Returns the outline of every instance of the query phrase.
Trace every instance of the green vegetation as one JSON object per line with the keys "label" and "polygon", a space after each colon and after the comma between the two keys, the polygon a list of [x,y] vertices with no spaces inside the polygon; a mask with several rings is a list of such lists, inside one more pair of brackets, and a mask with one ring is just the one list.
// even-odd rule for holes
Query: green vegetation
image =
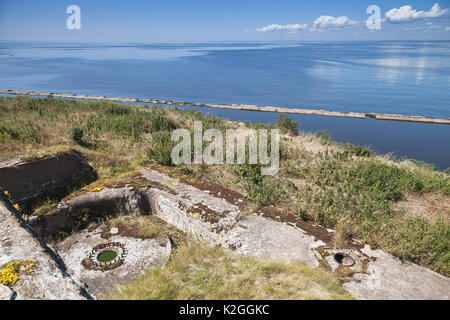
{"label": "green vegetation", "polygon": [[421,217],[408,217],[405,212],[393,211],[393,204],[403,199],[406,194],[421,195],[429,193],[438,192],[446,196],[450,196],[450,187],[448,175],[437,173],[425,168],[418,167],[410,168],[387,164],[379,159],[371,158],[354,159],[345,152],[328,152],[318,155],[315,161],[303,167],[301,174],[303,178],[312,183],[297,196],[307,209],[311,219],[322,225],[344,231],[338,232],[337,238],[357,237],[376,247],[382,248],[402,258],[424,265],[431,266],[434,270],[449,275],[449,250],[450,226],[442,221],[431,222]]}
{"label": "green vegetation", "polygon": [[162,300],[177,299],[199,300],[206,299],[352,299],[343,289],[339,281],[333,276],[321,268],[310,268],[300,263],[284,263],[227,254],[221,249],[193,241],[188,245],[184,245],[177,249],[167,264],[164,268],[157,267],[147,270],[146,274],[133,283],[127,286],[120,286],[107,298],[112,299]]}
{"label": "green vegetation", "polygon": [[81,146],[83,146],[85,143],[83,139],[84,137],[84,132],[82,128],[78,127],[73,127],[71,133],[71,137],[72,141]]}
{"label": "green vegetation", "polygon": [[175,145],[175,143],[171,141],[171,132],[156,132],[152,137],[152,146],[148,150],[148,154],[149,158],[153,159],[159,164],[164,165],[171,166],[173,165],[171,155],[172,150]]}
{"label": "green vegetation", "polygon": [[332,134],[324,130],[320,130],[315,133],[315,135],[318,139],[319,137],[320,142],[324,145],[330,145],[332,142]]}
{"label": "green vegetation", "polygon": [[277,125],[284,134],[289,134],[293,136],[297,136],[299,134],[298,127],[298,121],[293,119],[289,117],[284,114],[279,114],[278,116]]}
{"label": "green vegetation", "polygon": [[[178,127],[178,123],[167,115],[167,111],[162,108],[137,107],[121,105],[105,102],[77,101],[71,101],[56,99],[35,99],[26,97],[0,98],[0,112],[2,116],[0,124],[0,142],[2,146],[0,157],[6,157],[19,155],[25,158],[35,158],[60,152],[71,148],[76,149],[83,153],[93,165],[100,178],[113,177],[130,171],[149,161],[148,156],[148,147],[152,134],[169,131]],[[155,138],[154,140],[163,144],[163,140]]]}
{"label": "green vegetation", "polygon": [[242,185],[246,192],[246,197],[260,205],[276,204],[284,192],[278,183],[269,177],[261,175],[261,166],[258,164],[250,164],[246,163],[246,164],[235,166],[235,172],[239,178],[238,182]]}
{"label": "green vegetation", "polygon": [[361,146],[357,146],[350,144],[345,144],[344,146],[346,151],[350,154],[348,155],[353,155],[359,157],[369,157],[373,156],[373,154],[371,150],[369,148]]}
{"label": "green vegetation", "polygon": [[0,143],[4,144],[11,143],[24,143],[28,142],[35,143],[39,143],[42,139],[42,132],[40,127],[30,122],[19,121],[13,124],[9,123],[4,123],[0,124]]}

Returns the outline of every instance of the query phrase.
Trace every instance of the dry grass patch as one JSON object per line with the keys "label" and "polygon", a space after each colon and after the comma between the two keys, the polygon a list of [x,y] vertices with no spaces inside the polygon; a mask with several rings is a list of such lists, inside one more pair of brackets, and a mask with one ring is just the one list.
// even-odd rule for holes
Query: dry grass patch
{"label": "dry grass patch", "polygon": [[186,234],[175,227],[166,223],[165,221],[154,215],[144,216],[125,216],[124,215],[111,219],[107,222],[111,226],[118,227],[120,233],[122,233],[145,239],[153,239],[165,235],[169,236],[174,246],[177,247],[187,242],[190,237]]}
{"label": "dry grass patch", "polygon": [[404,213],[405,218],[416,217],[420,217],[425,219],[430,222],[434,223],[441,219],[443,221],[450,226],[450,202],[449,197],[439,193],[432,193],[430,194],[417,195],[411,194],[405,195],[403,200],[394,205],[394,209]]}
{"label": "dry grass patch", "polygon": [[269,299],[273,300],[284,299],[353,299],[343,288],[340,282],[331,274],[320,268],[310,268],[300,263],[285,263],[245,257],[227,253],[219,248],[213,248],[201,243],[194,243],[181,247],[175,252],[165,268],[153,268],[148,270],[146,274],[128,286],[120,286],[106,299],[133,300],[152,300],[156,299],[169,300],[179,299],[194,300],[217,299]]}

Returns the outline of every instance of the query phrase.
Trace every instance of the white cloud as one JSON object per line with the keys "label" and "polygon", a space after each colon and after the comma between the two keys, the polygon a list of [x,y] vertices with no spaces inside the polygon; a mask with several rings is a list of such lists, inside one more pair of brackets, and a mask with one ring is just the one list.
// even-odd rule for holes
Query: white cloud
{"label": "white cloud", "polygon": [[321,16],[315,20],[313,24],[313,29],[319,28],[336,27],[342,27],[348,25],[355,25],[359,22],[350,20],[347,16],[334,17],[332,16]]}
{"label": "white cloud", "polygon": [[261,32],[280,31],[296,32],[300,30],[304,30],[307,28],[307,24],[289,24],[283,25],[275,24],[271,24],[266,26],[256,29],[256,31]]}
{"label": "white cloud", "polygon": [[436,18],[441,16],[447,13],[449,9],[442,9],[437,2],[432,7],[429,11],[419,11],[412,9],[411,5],[406,5],[399,8],[394,8],[385,13],[386,20],[393,22],[403,22],[420,19],[427,18]]}
{"label": "white cloud", "polygon": [[450,27],[446,27],[445,31],[450,31]]}

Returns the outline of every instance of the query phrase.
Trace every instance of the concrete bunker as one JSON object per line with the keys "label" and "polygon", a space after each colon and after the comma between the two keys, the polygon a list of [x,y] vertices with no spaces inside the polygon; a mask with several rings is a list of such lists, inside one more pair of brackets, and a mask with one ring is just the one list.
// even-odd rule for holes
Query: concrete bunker
{"label": "concrete bunker", "polygon": [[44,240],[48,240],[56,237],[62,232],[69,234],[85,229],[92,223],[99,223],[120,214],[129,215],[145,215],[151,213],[151,207],[146,197],[142,195],[141,191],[135,190],[133,186],[127,186],[120,188],[104,188],[99,191],[90,191],[60,202],[52,211],[44,215],[30,217],[28,221],[33,231]]}
{"label": "concrete bunker", "polygon": [[[403,262],[380,250],[373,250],[367,245],[354,249],[334,249],[300,228],[253,213],[242,219],[238,219],[241,209],[237,200],[234,204],[223,197],[170,177],[160,171],[145,168],[140,171],[140,178],[146,181],[142,184],[134,184],[106,187],[92,187],[86,188],[61,201],[46,214],[32,217],[26,221],[19,219],[13,221],[23,225],[9,231],[9,224],[0,224],[3,234],[16,238],[18,233],[24,239],[29,239],[29,243],[15,242],[17,249],[7,258],[14,261],[23,249],[29,257],[39,259],[36,238],[27,237],[23,228],[29,226],[44,240],[48,240],[60,231],[77,232],[56,243],[52,263],[46,263],[51,269],[57,256],[65,266],[64,271],[94,297],[105,295],[116,285],[125,283],[137,277],[148,267],[165,264],[171,255],[171,242],[167,234],[160,238],[141,238],[119,231],[103,221],[120,213],[131,215],[154,214],[167,223],[175,226],[180,230],[226,248],[234,248],[235,253],[287,261],[298,260],[314,267],[325,261],[333,271],[345,272],[346,277],[344,287],[357,298],[435,298],[448,297],[449,279],[414,264]],[[430,284],[434,291],[416,290],[418,277]],[[72,290],[67,296],[79,298],[79,292]],[[0,243],[0,251],[8,249],[5,241]],[[5,219],[11,219],[5,206]],[[87,227],[90,222],[100,222],[94,226]],[[203,209],[211,213],[205,216]],[[41,194],[37,192],[32,196],[37,197]],[[43,292],[48,289],[38,287]],[[27,201],[32,201],[31,195]]]}
{"label": "concrete bunker", "polygon": [[44,197],[50,194],[55,195],[64,196],[70,194],[71,189],[81,187],[95,180],[97,175],[94,170],[78,151],[74,150],[70,150],[50,157],[44,157],[23,161],[19,158],[15,158],[5,159],[0,161],[0,188],[10,194],[13,202],[25,205],[30,205],[30,202],[39,198]]}

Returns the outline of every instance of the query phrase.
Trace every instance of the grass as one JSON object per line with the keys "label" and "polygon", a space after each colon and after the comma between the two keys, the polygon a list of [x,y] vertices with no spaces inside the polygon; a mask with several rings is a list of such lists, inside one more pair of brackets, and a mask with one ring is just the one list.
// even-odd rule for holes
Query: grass
{"label": "grass", "polygon": [[156,267],[146,270],[145,274],[131,283],[124,286],[117,287],[106,299],[118,299],[122,300],[133,299],[260,299],[351,299],[350,295],[342,288],[342,284],[331,272],[320,268],[312,269],[300,263],[287,263],[243,257],[228,253],[217,247],[211,247],[204,243],[194,239],[153,215],[136,217],[124,216],[117,217],[107,221],[111,226],[115,226],[122,230],[129,230],[142,238],[157,238],[161,235],[169,235],[171,240],[173,251],[170,259],[165,267]]}
{"label": "grass", "polygon": [[146,239],[153,239],[165,235],[169,236],[173,247],[177,247],[185,244],[188,240],[188,236],[183,232],[171,225],[169,225],[158,217],[154,215],[144,216],[137,216],[135,217],[123,215],[108,220],[108,223],[112,226],[123,228],[132,232],[134,236]]}
{"label": "grass", "polygon": [[1,158],[21,155],[25,158],[33,158],[39,156],[49,155],[70,149],[79,150],[90,161],[100,178],[115,177],[132,170],[152,160],[148,158],[148,143],[153,133],[168,131],[178,127],[178,123],[167,115],[167,111],[162,108],[137,107],[127,106],[104,102],[80,101],[79,102],[56,99],[42,99],[22,97],[0,98],[0,112],[2,116],[0,123],[0,142],[2,146],[0,153]]}
{"label": "grass", "polygon": [[107,299],[129,300],[153,300],[157,299],[164,300],[247,299],[351,299],[351,296],[342,289],[341,283],[331,274],[320,268],[310,268],[300,263],[286,263],[245,257],[226,253],[222,249],[199,243],[190,243],[177,249],[165,267],[157,267],[147,270],[145,274],[133,283],[126,286],[119,286]]}
{"label": "grass", "polygon": [[159,164],[168,166],[172,166],[174,165],[172,161],[171,152],[176,143],[171,141],[171,133],[166,131],[160,132],[155,133],[152,137],[152,146],[148,149],[148,153],[149,158],[153,159]]}

